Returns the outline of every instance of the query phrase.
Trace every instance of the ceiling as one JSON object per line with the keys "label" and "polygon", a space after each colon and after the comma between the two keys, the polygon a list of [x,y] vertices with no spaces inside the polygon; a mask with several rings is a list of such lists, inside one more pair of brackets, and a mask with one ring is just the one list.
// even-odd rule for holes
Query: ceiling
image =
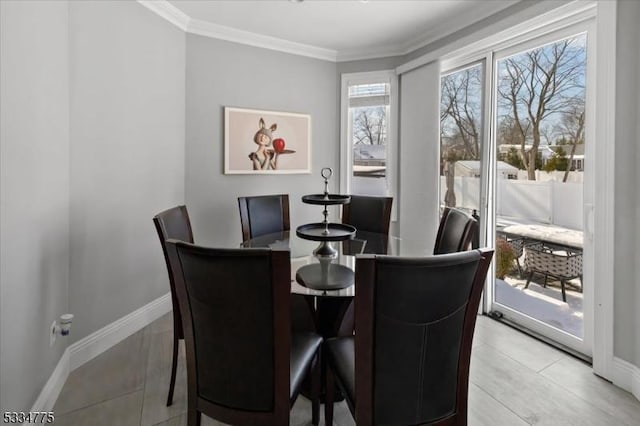
{"label": "ceiling", "polygon": [[[207,31],[187,30],[196,33],[212,33],[236,41],[253,39],[255,43],[247,43],[266,47],[286,44],[323,52],[337,60],[361,59],[405,54],[512,5],[519,0],[439,0],[407,1],[403,0],[339,1],[322,0],[290,1],[246,1],[170,0],[169,4],[185,15],[190,23],[188,28],[207,28]],[[233,34],[229,38],[222,34]]]}

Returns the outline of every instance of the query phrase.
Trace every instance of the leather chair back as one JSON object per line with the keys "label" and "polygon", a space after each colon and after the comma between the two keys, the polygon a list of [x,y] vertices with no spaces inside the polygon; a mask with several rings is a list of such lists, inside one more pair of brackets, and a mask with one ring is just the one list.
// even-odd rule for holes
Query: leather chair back
{"label": "leather chair back", "polygon": [[463,211],[453,208],[446,207],[441,218],[434,248],[434,254],[442,254],[451,253],[468,250],[472,241],[477,233],[478,223],[475,219]]}
{"label": "leather chair back", "polygon": [[238,198],[243,239],[245,241],[262,235],[290,230],[289,205],[289,199],[288,194],[282,194],[280,195],[274,195],[243,197]]}
{"label": "leather chair back", "polygon": [[466,421],[468,378],[472,339],[481,292],[493,251],[475,250],[465,252],[422,258],[402,258],[387,256],[366,256],[356,259],[356,301],[355,366],[356,416],[359,424],[425,424],[447,418]]}
{"label": "leather chair back", "polygon": [[179,339],[183,339],[184,335],[177,296],[175,290],[174,274],[172,272],[172,268],[168,258],[166,240],[171,239],[193,243],[194,241],[190,220],[186,206],[180,205],[169,209],[157,214],[153,219],[154,224],[161,244],[168,272],[172,299],[173,311],[174,332]]}
{"label": "leather chair back", "polygon": [[352,225],[359,231],[364,231],[385,234],[389,233],[391,210],[393,201],[393,197],[377,197],[371,196],[351,195],[351,203],[343,205],[342,218],[342,223]]}
{"label": "leather chair back", "polygon": [[[233,423],[240,421],[229,413],[250,413],[254,416],[278,411],[281,419],[289,419],[289,371],[291,336],[289,310],[274,307],[290,305],[290,259],[288,251],[277,251],[266,248],[244,249],[215,249],[169,240],[167,244],[170,260],[176,275],[176,288],[184,325],[187,361],[189,399],[198,398],[194,406],[201,406],[218,415],[220,420]],[[274,418],[252,417],[253,421],[270,423]]]}

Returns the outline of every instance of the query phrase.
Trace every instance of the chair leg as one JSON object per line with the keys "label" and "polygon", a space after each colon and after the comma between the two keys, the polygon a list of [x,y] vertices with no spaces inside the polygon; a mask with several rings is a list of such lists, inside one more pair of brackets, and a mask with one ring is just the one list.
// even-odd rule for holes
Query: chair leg
{"label": "chair leg", "polygon": [[543,288],[546,288],[547,287],[548,275],[546,274],[545,273],[544,278]]}
{"label": "chair leg", "polygon": [[561,280],[561,285],[562,299],[566,304],[566,297],[565,284],[565,280]]}
{"label": "chair leg", "polygon": [[523,278],[523,271],[520,263],[518,258],[516,258],[516,261],[518,270],[519,278]]}
{"label": "chair leg", "polygon": [[310,368],[311,388],[312,416],[312,424],[316,426],[319,424],[320,410],[320,404],[321,380],[321,371],[320,354],[318,354],[315,361],[312,364]]}
{"label": "chair leg", "polygon": [[325,425],[329,426],[333,426],[333,413],[335,393],[335,381],[333,373],[327,365],[325,373],[326,377],[325,394]]}
{"label": "chair leg", "polygon": [[528,288],[534,272],[532,271],[530,271],[530,272],[525,285],[524,288],[525,289],[527,289]]}
{"label": "chair leg", "polygon": [[194,409],[189,409],[187,415],[187,425],[190,426],[200,426],[201,422],[201,413],[198,411]]}
{"label": "chair leg", "polygon": [[579,276],[580,286],[580,292],[583,293],[583,279],[582,275]]}
{"label": "chair leg", "polygon": [[171,375],[169,389],[166,406],[171,406],[173,401],[173,396],[174,392],[176,375],[178,354],[179,344],[179,340],[174,332],[173,341],[173,353]]}

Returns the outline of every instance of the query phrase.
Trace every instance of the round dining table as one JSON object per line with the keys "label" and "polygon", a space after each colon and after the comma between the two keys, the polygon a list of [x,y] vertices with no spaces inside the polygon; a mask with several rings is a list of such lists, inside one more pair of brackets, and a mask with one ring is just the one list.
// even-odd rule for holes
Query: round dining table
{"label": "round dining table", "polygon": [[[267,247],[274,249],[289,249],[291,257],[291,291],[294,297],[292,301],[294,314],[298,313],[294,306],[307,306],[313,323],[312,328],[324,338],[351,335],[354,330],[354,306],[353,302],[356,290],[354,275],[356,256],[363,254],[395,255],[416,257],[430,255],[433,249],[424,240],[399,238],[382,234],[357,230],[353,239],[331,243],[338,253],[336,258],[328,262],[322,261],[312,254],[319,243],[297,237],[294,231],[287,231],[264,235],[243,242],[241,246],[247,248]],[[309,382],[303,385],[302,395],[309,396]],[[335,402],[343,399],[341,392],[337,387],[335,393]],[[324,382],[323,378],[321,398],[324,398]],[[293,328],[301,327],[294,320]],[[301,321],[303,331],[306,325]]]}
{"label": "round dining table", "polygon": [[350,305],[356,290],[354,279],[355,259],[357,255],[364,254],[398,255],[403,256],[424,256],[432,254],[432,248],[424,240],[401,238],[395,236],[358,230],[353,239],[344,241],[331,243],[338,252],[337,257],[329,262],[322,261],[312,254],[318,243],[297,237],[293,231],[286,231],[263,235],[243,242],[241,247],[267,247],[275,249],[289,249],[291,254],[291,290],[293,294],[306,296],[313,313],[317,331],[324,337],[332,337],[339,334],[342,317]]}

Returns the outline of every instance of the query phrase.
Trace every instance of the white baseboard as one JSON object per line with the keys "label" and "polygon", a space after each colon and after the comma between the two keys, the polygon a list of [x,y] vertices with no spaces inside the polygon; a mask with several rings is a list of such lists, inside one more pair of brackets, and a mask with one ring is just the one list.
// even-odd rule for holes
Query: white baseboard
{"label": "white baseboard", "polygon": [[613,364],[613,371],[612,378],[613,384],[632,393],[640,401],[640,367],[634,365],[617,357],[614,357]]}
{"label": "white baseboard", "polygon": [[85,363],[146,326],[163,315],[171,311],[172,307],[171,300],[171,294],[169,292],[146,305],[102,328],[69,346],[70,355],[69,353],[70,371],[74,370]]}
{"label": "white baseboard", "polygon": [[64,352],[50,377],[46,383],[32,407],[30,412],[39,411],[50,411],[52,410],[69,374],[69,349],[67,348]]}
{"label": "white baseboard", "polygon": [[67,379],[69,373],[85,363],[146,326],[168,312],[172,311],[171,294],[169,292],[159,298],[87,336],[66,348],[56,367],[32,407],[30,411],[51,411]]}

